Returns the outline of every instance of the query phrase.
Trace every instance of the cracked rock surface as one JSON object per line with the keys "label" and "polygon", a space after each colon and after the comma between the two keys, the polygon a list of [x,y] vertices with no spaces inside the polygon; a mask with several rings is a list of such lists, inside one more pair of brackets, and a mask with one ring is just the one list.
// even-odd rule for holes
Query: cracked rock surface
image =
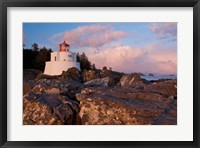
{"label": "cracked rock surface", "polygon": [[79,111],[79,115],[81,124],[94,125],[123,125],[127,124],[134,125],[144,125],[148,124],[155,125],[177,125],[177,106],[175,81],[171,81],[167,81],[151,84],[141,84],[141,86],[129,87],[120,87],[122,86],[114,87],[93,87],[82,89],[81,93],[76,94],[76,98],[80,101]]}
{"label": "cracked rock surface", "polygon": [[24,73],[28,76],[24,77],[23,86],[23,124],[26,125],[177,125],[177,81],[170,79],[166,80],[166,79],[154,81],[148,81],[141,79],[139,75],[135,73],[131,74],[126,74],[105,70],[91,70],[80,72],[75,68],[70,68],[68,71],[64,72],[59,76],[53,76],[43,75],[41,72],[33,70],[29,70]]}

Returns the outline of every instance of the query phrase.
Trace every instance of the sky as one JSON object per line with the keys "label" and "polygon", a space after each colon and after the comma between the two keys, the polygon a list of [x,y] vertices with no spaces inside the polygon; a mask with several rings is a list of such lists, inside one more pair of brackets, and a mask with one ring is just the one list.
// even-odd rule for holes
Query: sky
{"label": "sky", "polygon": [[31,48],[32,43],[37,43],[40,48],[45,47],[50,48],[54,51],[59,51],[59,47],[58,44],[64,41],[70,45],[70,50],[73,52],[78,52],[80,53],[85,52],[88,58],[91,62],[95,64],[96,68],[102,69],[103,66],[111,67],[113,69],[111,70],[127,73],[139,72],[147,74],[149,73],[162,74],[177,74],[177,22],[147,22],[143,23],[137,22],[123,23],[125,22],[117,23],[97,23],[92,23],[23,23],[23,43],[26,48]]}

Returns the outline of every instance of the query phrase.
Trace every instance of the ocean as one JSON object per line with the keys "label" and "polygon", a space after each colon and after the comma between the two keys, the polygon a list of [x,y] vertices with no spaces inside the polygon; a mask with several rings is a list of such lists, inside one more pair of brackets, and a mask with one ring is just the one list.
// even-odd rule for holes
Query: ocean
{"label": "ocean", "polygon": [[149,81],[153,80],[166,79],[177,79],[177,76],[175,75],[157,75],[153,76],[139,76],[143,79],[145,79]]}

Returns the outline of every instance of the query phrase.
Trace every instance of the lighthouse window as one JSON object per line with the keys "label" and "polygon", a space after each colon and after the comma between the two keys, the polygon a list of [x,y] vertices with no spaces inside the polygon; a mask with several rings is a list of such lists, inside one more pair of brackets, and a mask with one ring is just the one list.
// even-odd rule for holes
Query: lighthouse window
{"label": "lighthouse window", "polygon": [[56,57],[54,58],[55,60],[56,62]]}

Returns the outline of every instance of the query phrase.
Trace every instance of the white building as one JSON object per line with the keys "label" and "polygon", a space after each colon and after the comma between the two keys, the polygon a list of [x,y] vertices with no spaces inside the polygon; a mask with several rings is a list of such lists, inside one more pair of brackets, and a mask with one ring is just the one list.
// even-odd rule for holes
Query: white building
{"label": "white building", "polygon": [[69,49],[70,45],[69,45],[64,41],[63,43],[59,44],[60,48],[60,51],[58,52],[51,52],[51,61],[46,62],[44,73],[44,74],[51,75],[61,75],[63,71],[67,71],[69,68],[74,67],[75,67],[80,70],[80,64],[81,63],[77,62],[76,55],[76,53],[72,53]]}

